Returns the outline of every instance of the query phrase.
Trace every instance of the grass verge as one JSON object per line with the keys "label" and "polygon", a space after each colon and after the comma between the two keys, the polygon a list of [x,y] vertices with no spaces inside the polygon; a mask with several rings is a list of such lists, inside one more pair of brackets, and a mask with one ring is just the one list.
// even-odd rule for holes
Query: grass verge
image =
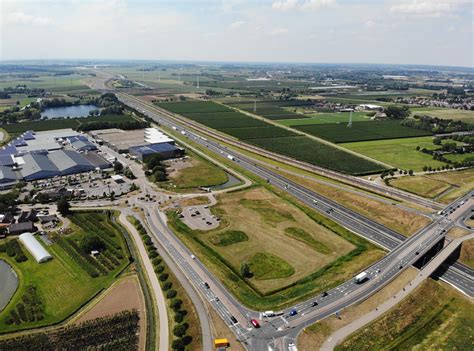
{"label": "grass verge", "polygon": [[472,349],[472,337],[474,333],[474,312],[473,305],[460,294],[450,289],[443,284],[428,279],[410,296],[393,309],[377,320],[351,336],[335,349],[338,350],[407,350],[411,349],[438,350],[467,350]]}

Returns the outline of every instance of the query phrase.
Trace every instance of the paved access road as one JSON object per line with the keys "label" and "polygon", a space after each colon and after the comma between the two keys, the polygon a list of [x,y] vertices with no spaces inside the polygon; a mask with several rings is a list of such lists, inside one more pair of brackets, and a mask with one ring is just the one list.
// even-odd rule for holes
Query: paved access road
{"label": "paved access road", "polygon": [[[205,295],[209,298],[219,295],[225,297],[225,301],[213,299],[213,305],[224,320],[233,322],[234,331],[252,349],[264,349],[272,343],[273,338],[281,338],[317,320],[327,316],[369,296],[396,277],[399,272],[414,262],[422,254],[442,238],[453,224],[450,218],[453,214],[441,216],[433,223],[406,240],[383,259],[369,269],[369,281],[361,285],[349,281],[328,292],[327,296],[320,298],[316,307],[310,306],[311,301],[296,306],[297,314],[291,317],[287,316],[289,310],[283,311],[283,316],[272,319],[257,330],[245,328],[248,317],[255,317],[255,312],[247,310],[237,302],[217,280],[199,263],[189,262],[189,254],[181,243],[173,238],[173,234],[169,232],[159,239],[169,242],[168,250],[175,255],[182,269],[189,270],[187,274],[190,280],[200,282],[200,290],[206,289]],[[363,217],[332,202],[332,201],[290,182],[283,177],[270,171],[251,160],[228,150],[217,143],[209,141],[187,129],[180,128],[187,136],[208,147],[210,151],[220,154],[229,153],[242,167],[266,179],[274,185],[290,193],[317,210],[332,218],[346,227],[364,236],[368,235],[369,240],[379,243],[388,248],[397,245],[402,238],[385,231],[383,226],[372,223]],[[131,101],[124,101],[168,127],[176,126],[176,122],[169,121],[144,105]],[[453,212],[457,215],[471,209],[462,205],[462,209],[456,208]],[[209,283],[209,290],[204,286],[204,282]],[[453,205],[458,207],[461,200]],[[166,224],[161,231],[166,232]],[[232,321],[233,316],[239,323]],[[151,219],[156,216],[150,214]]]}
{"label": "paved access road", "polygon": [[[261,163],[237,152],[229,150],[217,142],[205,139],[188,128],[182,126],[174,121],[170,121],[168,115],[164,116],[158,109],[130,95],[119,94],[119,98],[125,103],[150,117],[162,125],[185,132],[187,137],[198,143],[207,147],[209,151],[225,157],[230,154],[240,166],[253,173],[267,180],[274,185],[294,196],[319,212],[352,231],[386,249],[391,250],[395,248],[407,238],[404,236],[382,225],[367,218],[362,215],[308,189],[261,165]],[[456,262],[452,267],[448,267],[440,277],[470,296],[474,296],[474,289],[472,281],[473,272],[467,267]],[[447,211],[451,210],[451,206],[447,206]]]}

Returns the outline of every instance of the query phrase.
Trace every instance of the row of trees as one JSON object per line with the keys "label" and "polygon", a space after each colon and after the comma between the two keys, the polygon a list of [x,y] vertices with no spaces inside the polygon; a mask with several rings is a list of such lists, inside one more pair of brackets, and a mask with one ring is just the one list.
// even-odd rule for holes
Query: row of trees
{"label": "row of trees", "polygon": [[172,349],[178,351],[184,351],[186,347],[192,343],[192,337],[187,334],[190,326],[185,320],[186,315],[188,315],[188,311],[183,308],[183,300],[178,295],[177,290],[173,289],[173,282],[170,281],[170,275],[167,271],[167,267],[158,253],[151,238],[141,223],[137,220],[133,218],[132,222],[139,233],[146,247],[148,255],[151,260],[156,274],[167,299],[169,300],[169,305],[174,314],[174,318],[173,319],[175,324],[172,331],[175,338],[172,342]]}

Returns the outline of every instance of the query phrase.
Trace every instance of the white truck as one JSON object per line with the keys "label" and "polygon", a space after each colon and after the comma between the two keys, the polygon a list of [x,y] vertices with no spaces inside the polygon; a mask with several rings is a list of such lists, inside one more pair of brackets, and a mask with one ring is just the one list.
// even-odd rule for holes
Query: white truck
{"label": "white truck", "polygon": [[235,157],[232,155],[228,154],[227,158],[233,161],[235,161]]}
{"label": "white truck", "polygon": [[262,313],[263,317],[268,317],[266,318],[273,317],[275,316],[275,312],[273,311],[266,311]]}
{"label": "white truck", "polygon": [[366,280],[367,278],[368,280],[368,274],[364,271],[355,276],[354,280],[356,284],[360,284]]}

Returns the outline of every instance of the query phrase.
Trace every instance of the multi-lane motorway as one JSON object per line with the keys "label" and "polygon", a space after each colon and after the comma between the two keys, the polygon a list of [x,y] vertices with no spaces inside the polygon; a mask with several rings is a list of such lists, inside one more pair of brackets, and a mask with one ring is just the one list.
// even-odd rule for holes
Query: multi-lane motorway
{"label": "multi-lane motorway", "polygon": [[[247,323],[249,318],[257,317],[257,313],[247,309],[237,302],[200,262],[191,258],[189,252],[173,234],[168,231],[157,211],[149,212],[150,223],[157,234],[162,236],[158,239],[167,249],[188,277],[216,309],[221,316],[233,329],[238,337],[247,344],[249,349],[265,349],[273,343],[273,339],[293,334],[307,324],[327,316],[369,296],[396,277],[399,272],[410,265],[435,243],[439,241],[461,216],[471,210],[472,199],[459,200],[449,207],[455,209],[446,216],[440,216],[430,225],[408,239],[344,207],[305,188],[262,166],[255,161],[233,151],[229,152],[225,147],[216,142],[210,141],[158,113],[155,109],[132,97],[120,95],[123,102],[144,113],[158,122],[169,127],[177,126],[196,142],[208,147],[209,151],[219,154],[231,154],[238,163],[248,171],[266,179],[275,186],[293,195],[310,206],[351,230],[392,251],[383,259],[368,269],[369,279],[366,283],[360,285],[350,281],[328,292],[327,296],[317,298],[317,306],[313,306],[314,299],[295,306],[296,315],[289,317],[289,310],[282,311],[283,315],[273,318],[262,325],[261,329],[249,329]],[[455,279],[465,281],[465,287],[472,291],[472,281],[467,280],[464,272],[452,272],[448,271],[453,277],[451,284],[456,285]],[[209,283],[209,288],[205,287],[204,282]],[[464,200],[464,205],[457,206]]]}

